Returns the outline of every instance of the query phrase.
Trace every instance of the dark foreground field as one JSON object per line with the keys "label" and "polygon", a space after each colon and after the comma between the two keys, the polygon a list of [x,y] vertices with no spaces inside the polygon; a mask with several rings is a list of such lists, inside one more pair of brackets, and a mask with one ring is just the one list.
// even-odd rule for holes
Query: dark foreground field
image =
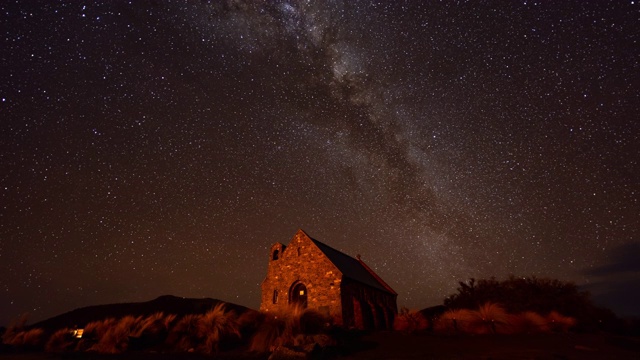
{"label": "dark foreground field", "polygon": [[480,335],[448,336],[427,334],[405,335],[398,333],[380,333],[363,338],[362,342],[369,342],[371,347],[346,358],[353,359],[504,359],[635,359],[640,359],[640,339],[636,338],[599,335],[573,334],[503,335]]}
{"label": "dark foreground field", "polygon": [[[396,332],[381,332],[362,336],[359,340],[353,343],[337,357],[341,359],[518,359],[640,359],[640,338],[613,336],[609,335],[571,334],[505,335],[480,335],[448,336],[428,334],[418,334],[408,335]],[[246,356],[241,353],[228,353],[216,357],[194,354],[168,354],[132,352],[120,355],[105,355],[84,353],[62,354],[29,353],[21,354],[0,354],[0,359],[33,360],[52,359],[84,360],[86,359],[117,360],[140,359],[144,360],[183,359],[197,360],[204,359],[267,359],[267,355]]]}

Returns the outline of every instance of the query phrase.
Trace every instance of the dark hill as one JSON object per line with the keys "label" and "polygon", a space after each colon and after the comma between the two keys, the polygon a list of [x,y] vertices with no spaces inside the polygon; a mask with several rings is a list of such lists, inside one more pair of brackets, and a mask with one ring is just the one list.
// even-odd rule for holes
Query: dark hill
{"label": "dark hill", "polygon": [[181,316],[188,314],[203,314],[214,307],[221,302],[225,303],[228,310],[233,310],[238,313],[243,313],[247,311],[256,311],[239,305],[225,302],[220,300],[208,298],[197,299],[191,298],[183,298],[169,295],[165,295],[150,301],[135,303],[124,303],[90,306],[76,309],[34,324],[31,326],[50,330],[68,327],[83,327],[88,323],[109,318],[120,318],[128,315],[139,316],[141,315],[146,316],[158,312],[162,312],[166,314],[174,314]]}

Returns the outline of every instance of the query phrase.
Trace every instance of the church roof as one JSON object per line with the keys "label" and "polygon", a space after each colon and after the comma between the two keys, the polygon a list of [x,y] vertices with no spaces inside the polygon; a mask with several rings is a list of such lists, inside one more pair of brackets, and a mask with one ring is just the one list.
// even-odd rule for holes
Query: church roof
{"label": "church roof", "polygon": [[321,242],[309,237],[309,238],[327,257],[342,273],[342,275],[350,279],[372,287],[394,295],[398,294],[387,284],[370,268],[360,259],[356,259],[337,250]]}

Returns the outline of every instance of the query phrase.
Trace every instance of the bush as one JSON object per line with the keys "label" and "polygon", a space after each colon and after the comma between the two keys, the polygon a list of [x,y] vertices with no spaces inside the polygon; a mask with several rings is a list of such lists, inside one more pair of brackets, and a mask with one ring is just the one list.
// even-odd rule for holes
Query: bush
{"label": "bush", "polygon": [[[611,311],[594,305],[588,292],[580,290],[575,283],[553,279],[530,277],[518,277],[510,276],[507,280],[499,281],[494,278],[478,280],[472,278],[468,281],[459,283],[458,292],[445,299],[444,305],[452,309],[473,309],[487,302],[502,304],[507,312],[514,314],[522,313],[531,311],[540,314],[547,314],[556,311],[575,320],[575,325],[568,326],[563,322],[557,331],[564,331],[569,327],[574,327],[578,330],[591,332],[603,330],[615,325],[618,321]],[[571,321],[564,319],[560,321]]]}

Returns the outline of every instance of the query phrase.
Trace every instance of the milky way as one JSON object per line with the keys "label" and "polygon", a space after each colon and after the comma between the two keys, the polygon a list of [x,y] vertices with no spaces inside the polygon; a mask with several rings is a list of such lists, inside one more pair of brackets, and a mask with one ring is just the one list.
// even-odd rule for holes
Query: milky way
{"label": "milky way", "polygon": [[399,293],[398,304],[418,308],[439,304],[463,280],[473,277],[539,276],[573,281],[592,291],[596,300],[622,313],[639,313],[632,300],[612,302],[610,295],[624,287],[640,285],[640,267],[632,265],[639,256],[638,148],[640,103],[639,4],[633,1],[532,1],[483,3],[452,1],[263,1],[18,2],[1,4],[0,89],[0,326],[28,311],[34,321],[85,305],[148,300],[163,294],[216,298],[256,308],[271,243],[288,241],[298,229],[354,257],[357,253]]}

